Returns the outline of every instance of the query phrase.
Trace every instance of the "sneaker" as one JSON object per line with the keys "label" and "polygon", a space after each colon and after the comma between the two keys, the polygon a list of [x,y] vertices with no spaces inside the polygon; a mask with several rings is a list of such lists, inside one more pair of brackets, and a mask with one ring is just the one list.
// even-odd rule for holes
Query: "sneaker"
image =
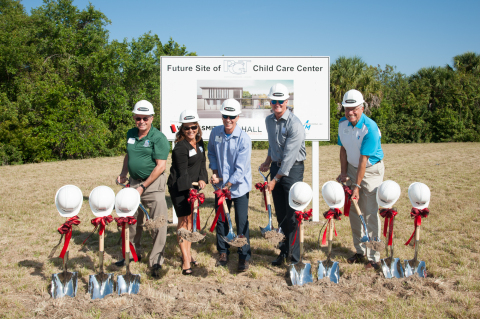
{"label": "sneaker", "polygon": [[221,253],[219,258],[216,264],[217,268],[219,266],[226,266],[228,262],[228,258],[229,260],[227,253]]}
{"label": "sneaker", "polygon": [[366,261],[365,256],[361,254],[356,253],[351,257],[347,259],[347,261],[349,264],[360,263],[365,263]]}
{"label": "sneaker", "polygon": [[248,270],[249,268],[249,262],[243,259],[239,259],[238,266],[238,272],[244,272]]}
{"label": "sneaker", "polygon": [[151,273],[152,277],[158,278],[160,276],[159,273],[159,272],[162,268],[163,267],[159,264],[155,264],[152,266]]}

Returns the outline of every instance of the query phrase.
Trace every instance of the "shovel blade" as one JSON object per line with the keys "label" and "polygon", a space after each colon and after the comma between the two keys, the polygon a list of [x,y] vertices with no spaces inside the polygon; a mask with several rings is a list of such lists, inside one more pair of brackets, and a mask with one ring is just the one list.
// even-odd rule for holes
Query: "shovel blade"
{"label": "shovel blade", "polygon": [[117,290],[119,295],[126,293],[129,294],[138,294],[140,286],[140,275],[126,274],[128,275],[118,275],[117,280]]}
{"label": "shovel blade", "polygon": [[427,276],[426,269],[426,265],[424,261],[419,261],[414,259],[412,260],[404,260],[405,268],[405,277],[408,277],[414,274],[416,274],[420,277],[422,278],[426,278]]}
{"label": "shovel blade", "polygon": [[260,228],[262,236],[263,234],[264,236],[266,232],[274,230],[272,226],[271,225],[267,225],[267,226],[263,228],[261,226]]}
{"label": "shovel blade", "polygon": [[296,264],[292,264],[289,266],[289,270],[290,278],[293,286],[294,285],[302,286],[305,284],[313,282],[313,278],[311,272],[311,263],[306,263],[300,262]]}
{"label": "shovel blade", "polygon": [[320,280],[324,278],[329,278],[331,282],[338,284],[340,275],[339,272],[339,264],[340,263],[327,260],[323,261],[319,261],[318,264],[318,274],[317,279]]}
{"label": "shovel blade", "polygon": [[391,272],[395,278],[403,278],[405,275],[405,273],[400,260],[399,258],[394,258],[394,259],[391,264],[390,267]]}
{"label": "shovel blade", "polygon": [[63,273],[52,274],[51,290],[51,294],[54,299],[61,298],[65,296],[75,297],[77,292],[78,276],[78,272],[61,272]]}
{"label": "shovel blade", "polygon": [[100,273],[96,275],[90,275],[89,280],[88,291],[91,296],[91,299],[102,299],[106,296],[114,292],[114,273],[107,274],[103,273]]}
{"label": "shovel blade", "polygon": [[393,276],[390,265],[392,264],[390,258],[386,258],[381,260],[382,271],[385,277],[385,278],[389,279],[393,278]]}

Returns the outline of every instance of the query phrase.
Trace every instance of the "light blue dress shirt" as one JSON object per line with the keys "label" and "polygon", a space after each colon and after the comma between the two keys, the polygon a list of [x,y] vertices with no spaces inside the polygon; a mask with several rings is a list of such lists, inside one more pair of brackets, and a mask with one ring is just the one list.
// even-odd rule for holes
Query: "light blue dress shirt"
{"label": "light blue dress shirt", "polygon": [[223,182],[216,186],[220,187],[228,182],[232,183],[231,192],[232,198],[237,198],[242,196],[251,190],[252,186],[251,161],[251,154],[252,144],[250,138],[237,124],[232,134],[227,137],[224,130],[224,125],[214,127],[210,135],[208,146],[208,157],[210,162],[209,167],[213,170],[218,170],[218,177],[223,179]]}

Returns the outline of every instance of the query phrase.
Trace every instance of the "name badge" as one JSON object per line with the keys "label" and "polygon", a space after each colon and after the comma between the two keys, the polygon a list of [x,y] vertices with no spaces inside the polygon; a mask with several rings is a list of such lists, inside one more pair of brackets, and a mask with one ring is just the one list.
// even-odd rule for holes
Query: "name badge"
{"label": "name badge", "polygon": [[135,142],[135,138],[129,138],[127,142],[129,144],[134,144]]}
{"label": "name badge", "polygon": [[222,137],[220,136],[216,136],[215,138],[215,142],[217,142],[221,143],[222,141]]}
{"label": "name badge", "polygon": [[197,153],[195,149],[191,149],[189,152],[189,157],[195,156]]}
{"label": "name badge", "polygon": [[349,130],[350,129],[346,128],[343,130],[343,134],[349,134]]}
{"label": "name badge", "polygon": [[203,152],[203,148],[204,147],[200,146],[198,147],[200,152]]}

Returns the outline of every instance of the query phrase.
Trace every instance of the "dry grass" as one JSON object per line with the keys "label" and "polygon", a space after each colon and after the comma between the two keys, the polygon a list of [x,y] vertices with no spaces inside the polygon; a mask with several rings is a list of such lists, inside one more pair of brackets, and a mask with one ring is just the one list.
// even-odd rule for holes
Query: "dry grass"
{"label": "dry grass", "polygon": [[[382,275],[364,271],[360,265],[347,265],[346,260],[353,250],[348,218],[337,223],[338,236],[334,242],[333,258],[340,262],[341,282],[337,285],[322,281],[302,287],[288,287],[284,268],[271,267],[269,263],[278,252],[261,235],[259,227],[268,223],[260,191],[252,190],[250,200],[251,243],[253,254],[250,270],[243,274],[236,274],[237,257],[233,248],[229,268],[215,268],[216,248],[213,234],[208,233],[205,242],[193,244],[194,254],[201,265],[192,277],[182,276],[174,226],[170,227],[166,250],[166,261],[161,280],[150,277],[145,262],[134,264],[131,270],[142,275],[141,294],[134,296],[110,296],[102,300],[92,301],[87,293],[88,275],[96,273],[98,242],[98,235],[91,236],[84,251],[79,251],[80,245],[92,230],[89,220],[93,218],[88,206],[88,194],[97,185],[108,185],[117,192],[121,189],[113,184],[121,167],[122,157],[0,167],[0,183],[5,186],[0,192],[0,230],[4,235],[0,240],[0,317],[11,318],[29,317],[74,318],[123,318],[184,317],[214,318],[218,317],[273,318],[289,317],[310,318],[321,316],[383,318],[419,317],[426,318],[480,318],[480,253],[477,243],[479,239],[480,185],[477,181],[480,174],[480,143],[385,145],[386,179],[396,180],[402,188],[402,195],[396,206],[399,212],[396,222],[396,255],[402,259],[412,259],[414,250],[403,245],[413,231],[413,222],[409,217],[410,205],[406,190],[413,181],[425,182],[431,188],[430,217],[424,220],[419,257],[426,262],[429,277],[425,279],[414,278],[385,280]],[[85,200],[79,216],[83,223],[73,233],[70,268],[80,273],[78,297],[53,300],[49,295],[50,277],[61,270],[61,258],[46,258],[60,237],[56,229],[64,220],[55,212],[54,197],[57,189],[66,184],[74,184],[82,189]],[[320,185],[338,175],[338,146],[320,147]],[[113,265],[122,252],[117,243],[119,236],[115,225],[108,225],[106,233],[106,269],[118,275],[124,271]],[[318,233],[322,222],[306,224],[306,259],[313,263],[326,258],[324,249],[317,246]],[[213,206],[212,188],[207,186],[207,201],[201,208],[203,227]],[[266,151],[253,151],[252,167],[257,167],[266,155]],[[144,251],[150,251],[150,238],[147,232],[143,238]],[[309,158],[304,181],[311,182],[311,166]],[[253,182],[263,181],[254,169]],[[321,212],[327,210],[325,203],[320,201]]]}

